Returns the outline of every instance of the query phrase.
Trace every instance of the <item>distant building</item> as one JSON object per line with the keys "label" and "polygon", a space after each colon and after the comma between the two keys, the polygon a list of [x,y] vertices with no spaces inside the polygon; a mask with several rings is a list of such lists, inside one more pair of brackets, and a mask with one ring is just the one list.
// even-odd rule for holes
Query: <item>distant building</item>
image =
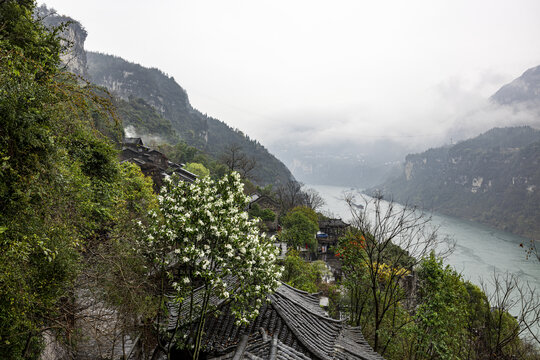
{"label": "distant building", "polygon": [[317,233],[318,249],[318,259],[324,261],[330,269],[335,279],[340,279],[342,275],[341,270],[341,261],[335,255],[335,248],[338,244],[339,238],[346,234],[347,229],[350,225],[344,222],[340,219],[328,219],[319,221],[319,232]]}
{"label": "distant building", "polygon": [[266,195],[262,195],[258,193],[254,193],[250,195],[251,199],[248,205],[248,211],[258,207],[262,210],[267,209],[271,210],[276,216],[272,221],[268,220],[263,221],[263,223],[266,228],[266,232],[270,235],[274,235],[278,233],[279,229],[277,215],[279,212],[279,204],[270,197]]}
{"label": "distant building", "polygon": [[338,243],[340,237],[344,235],[347,229],[350,225],[344,222],[340,219],[328,219],[319,221],[319,232],[317,233],[317,237],[319,248],[322,253],[326,253],[331,248],[335,247]]}

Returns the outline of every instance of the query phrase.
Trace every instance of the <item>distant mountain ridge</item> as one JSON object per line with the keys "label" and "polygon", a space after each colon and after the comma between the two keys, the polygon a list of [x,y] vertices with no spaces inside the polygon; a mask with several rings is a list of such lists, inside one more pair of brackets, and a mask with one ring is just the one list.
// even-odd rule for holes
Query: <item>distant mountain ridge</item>
{"label": "distant mountain ridge", "polygon": [[518,78],[500,88],[491,98],[491,100],[502,105],[518,104],[522,104],[536,106],[540,106],[540,65],[527,70]]}
{"label": "distant mountain ridge", "polygon": [[378,188],[386,198],[390,197],[401,203],[408,203],[435,210],[444,214],[486,223],[501,229],[525,236],[537,237],[540,232],[540,131],[524,125],[524,127],[496,128],[476,137],[451,146],[430,149],[422,153],[408,155],[402,172],[400,176],[386,182]]}
{"label": "distant mountain ridge", "polygon": [[[521,235],[536,238],[540,235],[540,130],[527,126],[495,128],[480,135],[453,145],[430,149],[421,153],[407,155],[400,175],[368,191],[382,191],[383,195],[399,202],[417,205],[449,215],[482,222]],[[519,111],[525,109],[534,117],[540,118],[540,65],[529,69],[516,79],[500,88],[490,99],[493,103]]]}

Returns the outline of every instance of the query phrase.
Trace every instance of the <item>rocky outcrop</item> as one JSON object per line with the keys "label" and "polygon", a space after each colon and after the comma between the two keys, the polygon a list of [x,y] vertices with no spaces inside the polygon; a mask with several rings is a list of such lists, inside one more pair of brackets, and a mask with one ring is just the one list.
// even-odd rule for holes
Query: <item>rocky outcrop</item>
{"label": "rocky outcrop", "polygon": [[69,17],[57,14],[55,10],[47,8],[44,4],[36,9],[36,17],[40,19],[48,28],[54,28],[64,26],[61,37],[63,39],[66,50],[61,56],[62,61],[69,71],[84,78],[88,78],[87,67],[87,61],[86,52],[84,48],[84,43],[87,36],[87,32],[79,22]]}

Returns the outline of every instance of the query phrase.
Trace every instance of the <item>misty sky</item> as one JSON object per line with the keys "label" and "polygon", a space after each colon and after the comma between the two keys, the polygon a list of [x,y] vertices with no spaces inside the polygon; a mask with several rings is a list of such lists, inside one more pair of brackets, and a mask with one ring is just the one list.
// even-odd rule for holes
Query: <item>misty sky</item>
{"label": "misty sky", "polygon": [[242,130],[271,148],[278,140],[303,144],[382,139],[396,139],[425,144],[449,141],[448,137],[465,127],[481,132],[492,124],[498,125],[528,122],[527,114],[512,120],[510,112],[494,110],[485,100],[502,85],[521,75],[527,69],[540,64],[540,0],[458,0],[394,1],[234,0],[196,1],[160,0],[96,0],[92,1],[50,0],[45,2],[50,7],[81,22],[88,32],[86,49],[117,55],[149,67],[157,67],[175,78],[187,91],[193,106],[206,113]]}

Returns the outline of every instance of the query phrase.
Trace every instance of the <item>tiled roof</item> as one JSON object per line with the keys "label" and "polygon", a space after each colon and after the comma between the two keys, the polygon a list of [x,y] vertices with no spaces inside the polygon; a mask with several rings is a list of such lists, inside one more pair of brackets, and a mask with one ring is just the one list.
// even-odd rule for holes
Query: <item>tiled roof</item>
{"label": "tiled roof", "polygon": [[182,168],[183,164],[176,164],[167,160],[166,156],[160,151],[146,147],[140,138],[125,138],[121,156],[124,161],[129,161],[139,165],[145,174],[148,175],[151,171],[158,170],[153,177],[154,182],[160,183],[160,180],[168,174],[175,173],[179,176],[182,181],[194,182],[198,176]]}
{"label": "tiled roof", "polygon": [[[381,356],[373,351],[362,335],[359,327],[351,327],[342,320],[336,320],[328,317],[319,304],[319,299],[317,295],[307,293],[283,284],[272,295],[268,296],[269,303],[263,304],[256,319],[246,326],[235,326],[236,321],[229,308],[229,304],[218,299],[211,299],[214,305],[218,306],[220,311],[219,316],[209,315],[205,323],[205,335],[203,342],[207,352],[216,356],[229,356],[226,354],[234,353],[241,344],[244,335],[251,338],[262,329],[267,333],[275,337],[285,346],[294,350],[294,354],[302,354],[306,357],[315,359],[328,360],[362,359],[367,360],[383,360]],[[300,359],[303,357],[290,357],[290,359]],[[251,355],[260,356],[250,351]],[[265,343],[261,347],[269,345]]]}
{"label": "tiled roof", "polygon": [[249,207],[256,203],[259,203],[268,202],[266,203],[272,206],[277,206],[277,202],[267,195],[255,193],[253,193],[250,200]]}
{"label": "tiled roof", "polygon": [[250,336],[246,335],[241,336],[240,342],[236,348],[224,355],[212,358],[209,360],[227,360],[231,359],[240,360],[246,359],[267,360],[310,360],[310,357],[286,345],[275,335],[271,338],[266,334],[265,330],[261,328],[259,332]]}
{"label": "tiled roof", "polygon": [[142,139],[139,137],[126,137],[123,142],[124,144],[135,145],[143,145]]}
{"label": "tiled roof", "polygon": [[[174,330],[178,316],[178,304],[174,302],[169,302],[168,305],[169,312],[168,327],[168,331]],[[234,293],[239,287],[237,278],[233,277],[226,277],[225,281],[227,284],[226,290],[230,293]],[[180,308],[180,321],[183,323],[187,321],[189,317],[190,308],[188,303],[185,307]],[[194,291],[194,304],[200,305],[202,301],[203,294],[202,287]],[[225,301],[216,296],[211,296],[209,300],[210,306],[217,307],[221,306]]]}
{"label": "tiled roof", "polygon": [[320,228],[333,227],[346,227],[351,226],[340,219],[327,219],[329,220],[325,220],[319,221],[319,226]]}
{"label": "tiled roof", "polygon": [[197,175],[194,174],[184,169],[185,168],[178,167],[173,170],[173,172],[179,176],[183,181],[193,182],[196,180],[197,176]]}

